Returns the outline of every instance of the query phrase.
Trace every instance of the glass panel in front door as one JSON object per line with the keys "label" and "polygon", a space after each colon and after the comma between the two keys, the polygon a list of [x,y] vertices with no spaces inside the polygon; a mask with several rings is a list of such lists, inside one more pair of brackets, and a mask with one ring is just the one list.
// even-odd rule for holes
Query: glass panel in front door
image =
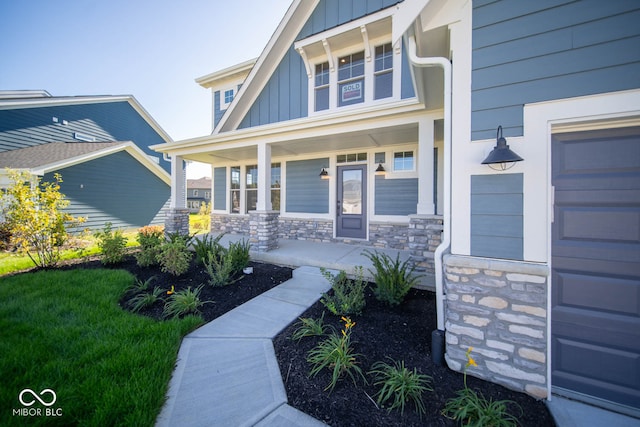
{"label": "glass panel in front door", "polygon": [[343,194],[341,195],[342,201],[342,214],[353,214],[360,215],[362,212],[362,170],[344,170],[342,176],[342,190]]}

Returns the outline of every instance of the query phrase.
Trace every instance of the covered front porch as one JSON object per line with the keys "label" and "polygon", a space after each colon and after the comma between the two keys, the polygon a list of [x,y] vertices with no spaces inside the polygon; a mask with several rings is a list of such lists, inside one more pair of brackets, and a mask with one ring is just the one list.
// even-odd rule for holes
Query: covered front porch
{"label": "covered front porch", "polygon": [[[251,258],[256,261],[297,268],[302,266],[323,267],[328,269],[345,271],[352,278],[356,272],[356,267],[362,267],[366,280],[371,280],[372,276],[368,270],[373,268],[370,260],[363,254],[367,250],[386,254],[395,260],[398,255],[401,262],[411,260],[411,252],[403,250],[373,248],[369,246],[339,243],[327,243],[299,240],[279,239],[277,247],[270,251],[264,252],[251,249]],[[434,290],[435,283],[433,274],[423,273],[416,273],[421,275],[418,288],[423,289]],[[243,239],[250,239],[249,234],[225,234],[221,239],[220,243],[227,248],[230,242],[237,242]],[[214,232],[210,234],[215,237],[219,234]]]}
{"label": "covered front porch", "polygon": [[443,128],[442,110],[425,111],[423,105],[413,100],[389,108],[302,119],[286,125],[268,125],[210,136],[175,144],[172,148],[172,201],[175,205],[167,222],[168,231],[183,231],[186,225],[184,160],[190,160],[212,164],[212,231],[247,235],[255,252],[266,253],[279,247],[281,241],[297,240],[320,243],[353,245],[378,249],[392,249],[407,252],[420,272],[434,273],[433,253],[441,241],[442,223],[442,192],[441,176]]}

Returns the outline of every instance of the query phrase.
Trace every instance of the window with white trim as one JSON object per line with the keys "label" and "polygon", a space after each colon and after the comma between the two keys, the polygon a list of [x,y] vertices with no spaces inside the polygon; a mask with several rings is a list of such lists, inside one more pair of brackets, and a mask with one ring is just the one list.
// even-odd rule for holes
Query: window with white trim
{"label": "window with white trim", "polygon": [[273,163],[271,166],[271,196],[272,210],[276,211],[280,211],[281,173],[281,163]]}
{"label": "window with white trim", "polygon": [[375,59],[374,82],[374,99],[381,99],[393,96],[393,51],[391,43],[388,43],[375,47]]}
{"label": "window with white trim", "polygon": [[414,151],[402,151],[400,152],[393,152],[393,168],[394,172],[405,171],[415,171]]}
{"label": "window with white trim", "polygon": [[240,166],[231,166],[230,195],[230,204],[231,208],[230,212],[233,214],[240,214],[240,175],[241,171]]}
{"label": "window with white trim", "polygon": [[246,184],[245,190],[246,194],[245,213],[248,213],[249,211],[256,210],[257,202],[258,173],[258,165],[249,165],[245,167]]}
{"label": "window with white trim", "polygon": [[321,111],[329,108],[329,62],[325,62],[315,65],[315,111]]}
{"label": "window with white trim", "polygon": [[197,197],[199,195],[199,191],[196,189],[194,189],[192,195],[193,193],[193,197]]}
{"label": "window with white trim", "polygon": [[355,53],[338,58],[338,106],[340,107],[364,102],[365,98],[365,81],[364,76],[365,72],[364,61],[364,51]]}
{"label": "window with white trim", "polygon": [[235,95],[235,91],[232,87],[231,89],[228,89],[221,91],[220,98],[220,109],[223,110],[227,109],[232,101],[233,101]]}

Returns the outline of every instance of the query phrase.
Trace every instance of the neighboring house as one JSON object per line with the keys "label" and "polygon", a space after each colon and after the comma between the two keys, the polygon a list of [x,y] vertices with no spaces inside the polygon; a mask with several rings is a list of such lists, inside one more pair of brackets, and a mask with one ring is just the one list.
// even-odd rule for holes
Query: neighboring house
{"label": "neighboring house", "polygon": [[108,222],[119,228],[135,228],[151,224],[163,224],[170,205],[170,163],[157,153],[149,149],[150,144],[170,143],[171,139],[132,96],[54,97],[43,91],[1,91],[0,96],[0,186],[5,187],[10,184],[5,168],[24,170],[44,180],[51,180],[56,172],[62,176],[61,191],[70,202],[68,213],[86,218],[85,226],[93,230],[100,229]]}
{"label": "neighboring house", "polygon": [[203,177],[199,179],[187,179],[187,207],[191,213],[198,213],[202,205],[208,205],[211,201],[212,179],[207,177]]}
{"label": "neighboring house", "polygon": [[[466,363],[465,351],[472,345],[478,366],[469,373],[540,398],[559,393],[636,415],[640,414],[640,138],[640,4],[634,0],[608,2],[555,0],[540,2],[506,1],[430,0],[295,0],[211,135],[152,147],[173,157],[173,191],[183,189],[182,159],[211,163],[213,178],[212,230],[250,232],[254,249],[268,251],[281,238],[355,243],[410,250],[415,264],[434,275],[439,325],[432,338],[442,342],[448,367],[461,371]],[[501,135],[524,161],[483,165]]]}

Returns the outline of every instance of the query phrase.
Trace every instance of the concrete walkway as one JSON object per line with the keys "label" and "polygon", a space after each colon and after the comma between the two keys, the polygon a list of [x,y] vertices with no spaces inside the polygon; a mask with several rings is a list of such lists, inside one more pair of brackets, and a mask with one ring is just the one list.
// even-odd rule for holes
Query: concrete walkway
{"label": "concrete walkway", "polygon": [[331,288],[316,267],[302,267],[294,270],[292,279],[264,293],[196,330],[184,338],[178,356],[178,362],[169,386],[168,398],[156,422],[157,427],[170,426],[324,426],[321,422],[289,406],[271,339],[320,298],[321,294]]}

